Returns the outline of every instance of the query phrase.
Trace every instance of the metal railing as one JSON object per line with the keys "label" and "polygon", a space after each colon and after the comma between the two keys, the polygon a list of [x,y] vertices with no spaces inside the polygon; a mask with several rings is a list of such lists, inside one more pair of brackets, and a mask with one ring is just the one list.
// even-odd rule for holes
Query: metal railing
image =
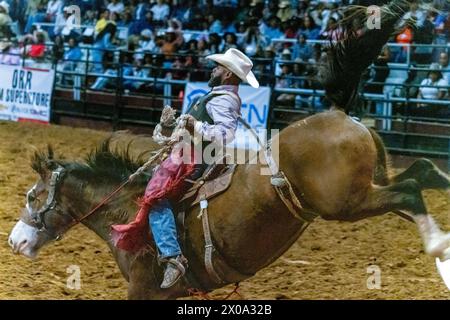
{"label": "metal railing", "polygon": [[[92,72],[91,67],[96,64],[91,59],[92,46],[82,46],[87,55],[77,63],[78,67],[70,71],[58,69],[56,64],[54,67],[57,75],[71,78],[70,87],[55,83],[55,91],[70,92],[71,96],[54,96],[53,119],[63,115],[107,121],[112,123],[112,129],[119,129],[126,124],[148,125],[153,126],[158,122],[161,109],[165,105],[181,106],[182,102],[181,92],[190,79],[172,79],[174,72],[197,73],[208,75],[210,68],[180,68],[176,69],[160,66],[144,67],[153,76],[141,77],[124,75],[123,69],[131,66],[115,62],[111,66],[114,74]],[[395,147],[389,147],[391,151],[422,154],[448,158],[448,153],[440,147],[435,151],[427,146],[420,146],[415,150],[411,147],[411,139],[434,140],[441,146],[446,141],[450,146],[450,118],[427,116],[416,116],[410,113],[412,104],[426,103],[445,108],[450,108],[450,101],[418,99],[407,94],[411,88],[422,87],[418,84],[388,82],[372,83],[388,87],[389,86],[400,88],[407,93],[405,97],[396,97],[391,90],[381,94],[363,93],[359,96],[366,105],[372,102],[382,105],[379,112],[366,112],[363,118],[372,120],[373,124],[384,137],[390,136],[399,137],[395,142]],[[307,88],[276,88],[276,79],[287,79],[297,81],[309,81],[311,77],[303,76],[284,77],[275,75],[275,66],[280,63],[300,63],[293,61],[286,61],[278,59],[255,59],[255,66],[259,63],[266,65],[268,70],[259,75],[267,79],[266,84],[272,88],[270,127],[283,127],[296,118],[312,114],[327,106],[320,106],[324,91],[319,87]],[[424,134],[411,131],[409,125],[415,122],[441,126],[449,134]],[[101,92],[91,90],[90,84],[98,78],[108,78],[109,88]],[[403,64],[394,64],[389,66],[389,70],[418,71],[427,71],[427,67],[414,67]],[[125,81],[142,82],[146,90],[135,91],[122,87]],[[292,95],[294,103],[288,106],[278,103],[277,98],[280,94]],[[109,102],[94,101],[89,97],[98,94],[113,97]],[[130,53],[122,50],[113,50],[116,59],[123,53]],[[148,52],[154,59],[163,58],[163,55]],[[301,104],[306,106],[300,107],[294,104],[298,96]],[[193,56],[190,54],[174,54],[173,57]],[[403,110],[400,114],[393,112],[394,108]],[[134,105],[141,102],[146,105]],[[64,108],[64,103],[70,103]],[[141,100],[133,102],[136,98]],[[95,104],[98,108],[91,107]]]}

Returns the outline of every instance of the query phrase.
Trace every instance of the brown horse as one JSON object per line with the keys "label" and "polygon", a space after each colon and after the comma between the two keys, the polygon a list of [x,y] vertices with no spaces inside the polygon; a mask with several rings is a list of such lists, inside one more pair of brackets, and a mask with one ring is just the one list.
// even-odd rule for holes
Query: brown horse
{"label": "brown horse", "polygon": [[[384,170],[383,159],[385,155],[381,144],[374,142],[373,133],[338,110],[331,110],[292,124],[280,133],[280,167],[290,179],[296,194],[301,198],[304,206],[325,219],[353,221],[395,210],[407,210],[419,224],[419,231],[423,235],[426,252],[439,257],[448,246],[448,238],[435,229],[432,220],[428,215],[420,191],[427,188],[448,188],[450,184],[449,178],[429,161],[425,159],[417,160],[409,169],[390,179],[391,183],[385,187],[374,184],[374,176]],[[273,262],[287,250],[298,238],[302,229],[302,223],[289,212],[271,185],[269,177],[260,175],[260,165],[239,165],[231,186],[224,194],[210,200],[209,208],[211,229],[215,245],[225,261],[238,273],[223,274],[226,283],[218,284],[210,278],[203,263],[204,245],[201,221],[196,218],[196,211],[187,215],[187,239],[184,251],[189,260],[189,270],[201,288],[209,290],[242,280],[244,275],[250,276]],[[66,162],[53,159],[52,153],[36,155],[32,167],[42,176],[37,185],[44,200],[50,198],[43,190],[49,190],[50,173],[60,171],[65,173],[57,183],[54,204],[43,215],[41,227],[30,220],[38,208],[31,205],[14,228],[9,240],[14,251],[33,258],[42,246],[66,231],[70,225],[96,205],[126,177],[137,169],[141,163],[135,163],[125,156],[110,152],[106,143],[89,157],[86,164]],[[187,295],[188,282],[180,282],[176,287],[164,290],[159,288],[161,271],[151,253],[136,257],[110,245],[113,254],[124,276],[129,282],[129,299],[153,299],[174,298]],[[144,190],[147,179],[143,178],[124,190],[108,204],[82,222],[110,244],[110,225],[128,221],[133,218],[130,214],[137,211],[135,200]]]}
{"label": "brown horse", "polygon": [[[441,232],[427,211],[421,193],[424,188],[448,189],[450,185],[449,177],[428,160],[420,158],[409,168],[400,174],[390,178],[386,175],[386,154],[381,138],[348,116],[339,108],[348,109],[354,99],[360,74],[378,53],[390,34],[397,19],[408,7],[407,3],[397,0],[385,9],[382,30],[370,30],[357,38],[349,37],[329,50],[328,73],[320,74],[328,96],[335,107],[330,110],[296,122],[280,132],[279,139],[279,166],[292,183],[293,189],[305,208],[324,219],[333,220],[353,221],[401,209],[412,216],[423,238],[426,253],[444,259],[450,258],[449,236]],[[189,261],[189,275],[200,289],[209,290],[248,278],[280,257],[300,237],[304,223],[295,218],[286,207],[270,183],[270,177],[260,175],[261,164],[237,166],[232,185],[225,193],[210,200],[209,206],[211,231],[216,249],[229,267],[227,272],[222,272],[223,283],[219,283],[210,278],[203,261],[205,251],[202,227],[194,212],[188,212],[185,223],[187,228],[184,252]],[[61,161],[53,158],[53,152],[35,155],[32,166],[41,177],[33,191],[28,194],[29,203],[22,218],[12,230],[9,242],[15,252],[34,258],[42,246],[61,235],[112,191],[141,165],[123,154],[111,152],[106,142],[100,149],[89,157],[86,164]],[[190,284],[185,279],[170,289],[160,289],[161,271],[152,252],[137,257],[111,246],[109,233],[111,225],[130,221],[137,209],[135,201],[143,192],[147,179],[142,178],[127,187],[107,204],[81,222],[109,243],[113,254],[129,286],[129,299],[163,299],[187,296]],[[46,201],[42,207],[35,199],[40,197]],[[220,267],[216,258],[216,267]]]}

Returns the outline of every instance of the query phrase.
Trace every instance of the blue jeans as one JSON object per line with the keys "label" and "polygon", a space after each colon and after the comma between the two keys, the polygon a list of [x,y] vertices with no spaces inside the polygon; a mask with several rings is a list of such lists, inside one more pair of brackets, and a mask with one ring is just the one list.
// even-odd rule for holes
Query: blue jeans
{"label": "blue jeans", "polygon": [[[173,210],[170,202],[166,199],[160,199],[151,209],[149,213],[149,223],[155,242],[160,254],[158,258],[163,259],[181,254],[181,249],[177,237],[177,230]],[[200,177],[206,168],[207,167],[203,164],[195,166],[194,171],[190,177],[193,181],[194,180]]]}
{"label": "blue jeans", "polygon": [[177,239],[177,231],[173,211],[170,202],[166,199],[162,199],[153,206],[149,214],[149,221],[155,242],[159,251],[161,259],[179,255],[182,252]]}

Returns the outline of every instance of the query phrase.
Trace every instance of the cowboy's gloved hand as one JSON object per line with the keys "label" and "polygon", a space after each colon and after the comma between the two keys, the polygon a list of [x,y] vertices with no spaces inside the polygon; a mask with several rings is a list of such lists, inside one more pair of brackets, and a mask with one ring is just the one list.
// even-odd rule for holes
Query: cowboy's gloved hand
{"label": "cowboy's gloved hand", "polygon": [[186,128],[193,136],[194,132],[194,128],[197,121],[192,115],[187,115],[186,120]]}

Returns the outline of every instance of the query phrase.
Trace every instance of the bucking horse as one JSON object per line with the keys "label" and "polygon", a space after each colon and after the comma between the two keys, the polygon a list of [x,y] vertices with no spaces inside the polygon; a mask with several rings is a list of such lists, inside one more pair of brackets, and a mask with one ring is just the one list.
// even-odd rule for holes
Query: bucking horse
{"label": "bucking horse", "polygon": [[[94,214],[87,216],[102,200],[143,164],[143,160],[134,159],[125,152],[112,151],[107,140],[83,162],[71,162],[55,158],[52,149],[35,154],[32,160],[32,169],[41,177],[27,195],[27,204],[19,221],[14,227],[8,240],[14,252],[33,259],[44,245],[59,238],[75,224],[82,223],[106,241],[123,275],[128,282],[128,298],[133,299],[172,299],[190,295],[189,288],[197,288],[207,292],[251,277],[258,271],[274,262],[294,243],[312,220],[306,216],[317,216],[327,220],[354,221],[391,212],[396,212],[416,223],[424,245],[425,253],[444,261],[450,258],[450,235],[442,231],[428,212],[421,193],[425,189],[449,189],[450,178],[428,159],[419,159],[403,172],[388,177],[386,150],[379,135],[347,115],[354,105],[362,72],[370,65],[395,29],[397,21],[409,7],[408,1],[395,0],[381,8],[381,28],[371,28],[362,23],[356,33],[354,19],[365,22],[368,18],[360,19],[367,12],[361,8],[350,11],[340,29],[343,36],[339,41],[331,42],[318,75],[331,105],[331,109],[295,122],[279,132],[279,167],[289,182],[291,201],[286,201],[271,183],[270,176],[260,174],[262,164],[243,164],[235,166],[231,185],[219,195],[209,199],[207,224],[209,239],[205,238],[205,222],[197,218],[199,204],[188,207],[185,213],[182,234],[183,251],[189,262],[187,275],[173,287],[164,290],[158,286],[163,276],[153,250],[137,255],[116,248],[111,241],[111,225],[131,222],[137,210],[136,199],[142,195],[149,177],[141,175],[96,210]],[[216,249],[209,252],[204,240]],[[298,214],[292,207],[301,207],[303,211]],[[205,260],[205,253],[211,257]]]}

